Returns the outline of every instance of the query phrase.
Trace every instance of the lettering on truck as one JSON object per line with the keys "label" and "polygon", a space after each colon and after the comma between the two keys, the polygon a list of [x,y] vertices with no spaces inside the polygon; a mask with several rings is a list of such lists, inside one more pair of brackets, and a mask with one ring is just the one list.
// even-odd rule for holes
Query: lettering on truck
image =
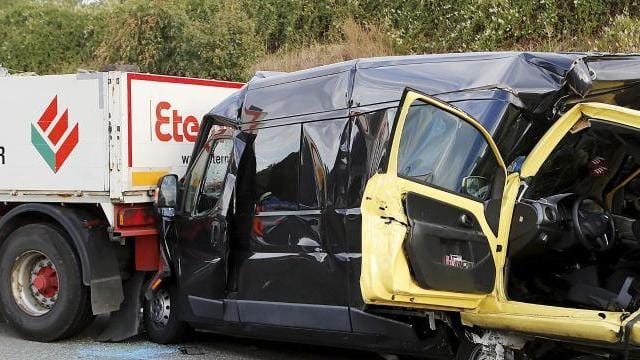
{"label": "lettering on truck", "polygon": [[212,158],[212,163],[218,165],[223,164],[221,165],[226,165],[229,161],[230,155],[214,155]]}
{"label": "lettering on truck", "polygon": [[[219,155],[215,155],[212,159],[212,163],[215,164],[227,164],[229,161],[230,156],[228,155],[223,155],[225,156]],[[181,160],[182,158],[182,162],[184,165],[188,165],[191,157],[190,155],[182,155]]]}
{"label": "lettering on truck", "polygon": [[155,113],[156,115],[156,120],[154,128],[156,138],[161,141],[164,142],[174,141],[180,143],[185,141],[188,142],[195,142],[199,128],[198,120],[195,116],[191,115],[185,117],[184,120],[177,109],[172,109],[171,103],[167,101],[162,101],[157,104]]}
{"label": "lettering on truck", "polygon": [[0,163],[1,165],[5,165],[5,150],[4,146],[0,146]]}

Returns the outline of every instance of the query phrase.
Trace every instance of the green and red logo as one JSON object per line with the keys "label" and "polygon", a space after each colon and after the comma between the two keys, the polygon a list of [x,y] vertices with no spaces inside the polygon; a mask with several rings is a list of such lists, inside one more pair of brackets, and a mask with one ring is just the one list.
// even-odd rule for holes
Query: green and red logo
{"label": "green and red logo", "polygon": [[56,95],[45,111],[37,122],[37,126],[33,124],[31,126],[31,142],[55,174],[59,170],[77,145],[79,140],[79,132],[77,123],[69,132],[68,108],[58,118],[58,100]]}

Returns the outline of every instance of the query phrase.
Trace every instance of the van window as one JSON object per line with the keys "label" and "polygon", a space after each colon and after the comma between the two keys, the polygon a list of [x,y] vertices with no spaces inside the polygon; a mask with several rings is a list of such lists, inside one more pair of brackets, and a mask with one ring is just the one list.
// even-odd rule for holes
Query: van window
{"label": "van window", "polygon": [[228,164],[233,146],[233,140],[230,138],[222,138],[215,141],[213,149],[209,158],[208,164],[197,206],[197,212],[199,213],[213,208],[222,194],[224,181],[228,166]]}
{"label": "van window", "polygon": [[229,138],[222,138],[215,140],[209,140],[198,155],[186,182],[183,212],[187,213],[200,213],[213,208],[221,194],[224,180],[233,145],[233,140]]}
{"label": "van window", "polygon": [[406,118],[401,137],[398,158],[398,175],[411,180],[441,188],[480,200],[487,200],[490,195],[490,186],[498,172],[499,166],[496,158],[483,135],[470,124],[454,115],[437,107],[418,100],[411,107]]}
{"label": "van window", "polygon": [[184,194],[184,206],[183,211],[186,213],[192,213],[195,206],[195,201],[205,172],[212,144],[212,140],[209,140],[203,147],[198,155],[186,182],[186,188]]}
{"label": "van window", "polygon": [[298,177],[300,153],[301,124],[295,124],[258,130],[257,136],[254,142],[254,147],[256,162],[256,177],[255,181],[257,193],[256,206],[257,211],[298,210]]}

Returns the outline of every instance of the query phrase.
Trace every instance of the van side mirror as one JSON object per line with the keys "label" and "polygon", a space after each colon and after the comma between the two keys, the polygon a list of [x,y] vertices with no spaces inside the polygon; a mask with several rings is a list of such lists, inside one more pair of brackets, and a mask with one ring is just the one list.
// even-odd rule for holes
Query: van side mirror
{"label": "van side mirror", "polygon": [[168,217],[173,217],[175,213],[178,185],[178,176],[173,174],[167,175],[160,178],[157,189],[156,189],[154,205],[161,216]]}
{"label": "van side mirror", "polygon": [[488,200],[490,193],[490,184],[488,179],[484,177],[480,176],[469,176],[462,179],[462,187],[461,191],[465,194],[483,200]]}

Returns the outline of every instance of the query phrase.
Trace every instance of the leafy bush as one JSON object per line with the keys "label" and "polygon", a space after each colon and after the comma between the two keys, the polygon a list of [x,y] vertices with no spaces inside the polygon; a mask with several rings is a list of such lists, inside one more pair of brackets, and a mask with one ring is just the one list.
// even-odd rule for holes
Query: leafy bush
{"label": "leafy bush", "polygon": [[355,17],[366,22],[374,22],[382,20],[401,52],[474,51],[510,48],[521,42],[563,41],[568,37],[589,37],[598,33],[614,15],[626,13],[637,13],[637,6],[635,1],[622,0],[618,1],[592,0],[555,1],[551,0],[532,1],[528,0],[469,0],[447,1],[397,0],[382,1],[376,0],[359,0],[356,8],[358,13]]}
{"label": "leafy bush", "polygon": [[640,19],[633,19],[626,17],[620,16],[615,18],[612,24],[606,28],[602,36],[596,42],[595,47],[599,50],[605,50],[613,52],[638,52],[640,45]]}
{"label": "leafy bush", "polygon": [[249,70],[251,66],[264,53],[259,39],[256,36],[254,25],[241,10],[241,5],[233,1],[226,1],[222,6],[214,5],[200,21],[193,21],[193,15],[185,30],[177,56],[178,75],[236,80],[243,80],[251,77]]}
{"label": "leafy bush", "polygon": [[7,6],[0,11],[0,64],[11,69],[41,73],[75,72],[77,68],[92,58],[96,44],[102,36],[101,14],[93,11],[89,8],[73,7],[47,3],[38,4],[27,2],[20,2],[12,6]]}
{"label": "leafy bush", "polygon": [[150,2],[141,0],[129,1],[122,5],[110,8],[107,15],[106,30],[102,41],[96,50],[95,63],[100,64],[111,64],[122,63],[138,65],[142,71],[169,74],[178,74],[180,70],[177,60],[185,34],[185,28],[190,22],[180,5],[171,2],[159,1]]}
{"label": "leafy bush", "polygon": [[142,71],[183,76],[210,77],[225,79],[244,79],[248,77],[247,70],[262,52],[252,23],[239,9],[239,4],[233,1],[228,1],[223,4],[203,0],[186,2],[172,1],[158,1],[152,2],[137,0],[112,7],[107,18],[107,33],[96,52],[96,63],[126,63],[139,65]]}
{"label": "leafy bush", "polygon": [[340,24],[340,20],[348,14],[351,6],[348,2],[337,0],[318,0],[314,1],[302,0],[242,0],[242,6],[248,18],[252,19],[256,25],[257,34],[264,43],[265,51],[274,52],[283,47],[320,42],[327,42],[333,40],[331,36]]}

